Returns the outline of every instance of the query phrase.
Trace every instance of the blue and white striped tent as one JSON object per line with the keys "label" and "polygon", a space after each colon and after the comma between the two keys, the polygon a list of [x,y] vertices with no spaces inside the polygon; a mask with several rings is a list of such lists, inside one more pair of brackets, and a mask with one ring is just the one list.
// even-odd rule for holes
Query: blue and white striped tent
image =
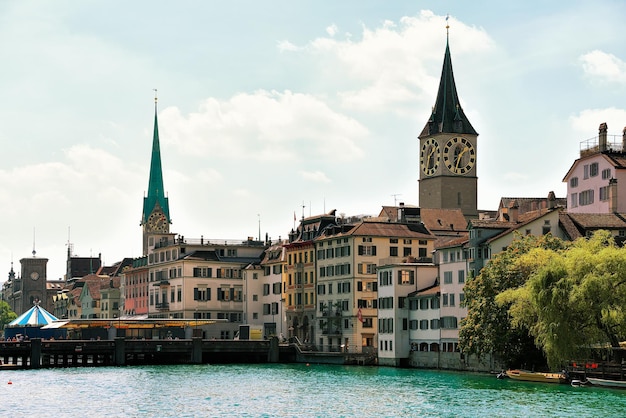
{"label": "blue and white striped tent", "polygon": [[65,337],[67,330],[47,329],[41,329],[46,325],[50,324],[58,319],[43,308],[37,303],[30,309],[5,326],[4,335],[6,339],[22,335],[31,338],[56,338]]}
{"label": "blue and white striped tent", "polygon": [[58,320],[55,316],[51,314],[43,308],[38,305],[40,304],[35,304],[32,308],[27,311],[8,324],[8,327],[41,327],[49,324],[53,322]]}

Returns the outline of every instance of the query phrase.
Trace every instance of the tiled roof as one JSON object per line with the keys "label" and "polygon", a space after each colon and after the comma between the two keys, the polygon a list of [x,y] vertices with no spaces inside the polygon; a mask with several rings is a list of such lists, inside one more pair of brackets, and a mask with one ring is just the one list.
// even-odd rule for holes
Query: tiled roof
{"label": "tiled roof", "polygon": [[467,230],[467,221],[461,209],[433,209],[423,208],[421,211],[421,220],[431,232],[439,231],[462,231]]}
{"label": "tiled roof", "polygon": [[576,224],[588,229],[591,228],[595,229],[604,228],[616,229],[617,228],[626,228],[626,222],[624,219],[623,215],[613,213],[599,214],[577,213],[568,213],[568,215]]}
{"label": "tiled roof", "polygon": [[[517,202],[518,208],[520,214],[527,212],[535,211],[541,209],[545,209],[549,207],[549,203],[547,198],[534,198],[512,197],[502,197],[500,201],[499,208],[509,208],[512,202]],[[552,207],[558,206],[565,207],[567,203],[567,198],[555,198],[553,202]]]}
{"label": "tiled roof", "polygon": [[465,231],[461,236],[453,237],[444,236],[442,237],[438,237],[435,243],[435,249],[441,249],[454,247],[461,246],[465,244],[469,241],[469,234]]}
{"label": "tiled roof", "polygon": [[531,222],[536,220],[555,210],[561,210],[558,208],[553,209],[543,209],[529,212],[519,215],[520,221],[518,222],[499,222],[505,224],[509,224],[510,227],[498,234],[490,238],[485,242],[491,242],[497,239],[523,227]]}
{"label": "tiled roof", "polygon": [[440,286],[439,284],[436,280],[435,283],[432,285],[416,291],[410,293],[409,292],[408,297],[410,297],[431,296],[436,295],[440,292]]}
{"label": "tiled roof", "polygon": [[432,239],[435,237],[421,224],[407,224],[388,222],[377,222],[363,221],[358,224],[348,232],[339,235],[364,236],[395,237],[401,238],[405,237],[410,238],[415,238]]}
{"label": "tiled roof", "polygon": [[218,261],[219,259],[217,253],[213,250],[197,250],[183,256],[182,259],[187,260],[213,261]]}

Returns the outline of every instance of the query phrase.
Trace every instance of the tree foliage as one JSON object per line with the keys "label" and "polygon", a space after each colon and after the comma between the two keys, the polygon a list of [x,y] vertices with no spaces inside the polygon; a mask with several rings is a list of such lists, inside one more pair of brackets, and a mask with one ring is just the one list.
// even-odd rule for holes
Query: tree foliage
{"label": "tree foliage", "polygon": [[17,314],[11,310],[10,305],[4,301],[0,301],[0,329],[4,329],[4,327],[12,321],[17,318]]}
{"label": "tree foliage", "polygon": [[515,263],[518,269],[527,269],[530,273],[527,281],[518,288],[506,291],[496,298],[497,305],[508,310],[513,328],[528,330],[534,338],[536,345],[543,350],[551,367],[558,368],[568,360],[587,355],[590,348],[604,346],[619,347],[619,342],[626,337],[626,248],[618,248],[608,231],[598,231],[589,239],[580,238],[566,251],[556,251],[549,249],[538,249],[533,252],[534,257],[522,257]]}
{"label": "tree foliage", "polygon": [[[482,355],[491,353],[510,365],[523,362],[536,364],[545,361],[535,346],[529,331],[525,326],[525,322],[519,321],[514,326],[509,311],[512,302],[495,303],[497,295],[509,289],[516,289],[523,285],[538,266],[545,262],[541,250],[561,251],[569,244],[549,234],[542,236],[522,236],[518,234],[510,246],[504,251],[495,255],[476,277],[469,278],[464,288],[466,305],[468,309],[468,315],[463,321],[459,336],[459,340],[462,350],[470,354]],[[522,258],[527,261],[523,263],[519,262]]]}

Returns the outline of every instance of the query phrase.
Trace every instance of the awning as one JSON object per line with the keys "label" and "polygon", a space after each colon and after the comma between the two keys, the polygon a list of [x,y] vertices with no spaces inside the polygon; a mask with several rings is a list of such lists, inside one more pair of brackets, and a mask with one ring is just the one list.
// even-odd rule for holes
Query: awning
{"label": "awning", "polygon": [[70,321],[64,321],[60,320],[62,321],[54,321],[51,323],[40,328],[43,329],[56,329],[61,328],[66,325]]}

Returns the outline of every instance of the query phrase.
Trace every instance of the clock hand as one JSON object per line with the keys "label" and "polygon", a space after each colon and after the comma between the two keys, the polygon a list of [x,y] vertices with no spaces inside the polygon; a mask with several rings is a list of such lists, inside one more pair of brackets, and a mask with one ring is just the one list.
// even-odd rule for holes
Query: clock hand
{"label": "clock hand", "polygon": [[459,167],[459,164],[464,153],[467,153],[465,152],[469,151],[469,147],[466,147],[458,154],[455,167],[455,171],[457,171]]}
{"label": "clock hand", "polygon": [[435,148],[433,147],[431,147],[430,151],[427,158],[427,165],[426,165],[429,169],[431,166],[431,159],[435,151]]}

